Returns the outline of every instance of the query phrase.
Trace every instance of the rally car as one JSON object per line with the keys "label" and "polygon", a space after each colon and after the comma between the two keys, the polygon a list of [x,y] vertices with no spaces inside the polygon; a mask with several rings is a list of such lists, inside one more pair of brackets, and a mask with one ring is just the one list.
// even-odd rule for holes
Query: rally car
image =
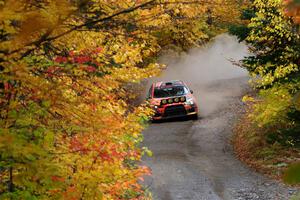
{"label": "rally car", "polygon": [[156,120],[173,118],[189,116],[194,119],[198,119],[198,108],[195,97],[193,95],[193,91],[188,88],[186,84],[183,81],[175,80],[174,81],[162,82],[153,83],[148,92],[147,98],[151,106],[154,110],[154,115],[151,120]]}

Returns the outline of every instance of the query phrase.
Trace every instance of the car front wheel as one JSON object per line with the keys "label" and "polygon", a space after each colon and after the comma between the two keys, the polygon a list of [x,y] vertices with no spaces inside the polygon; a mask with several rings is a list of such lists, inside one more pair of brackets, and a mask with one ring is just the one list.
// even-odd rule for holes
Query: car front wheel
{"label": "car front wheel", "polygon": [[191,119],[194,120],[198,120],[199,118],[198,114],[193,114],[195,115],[191,115]]}

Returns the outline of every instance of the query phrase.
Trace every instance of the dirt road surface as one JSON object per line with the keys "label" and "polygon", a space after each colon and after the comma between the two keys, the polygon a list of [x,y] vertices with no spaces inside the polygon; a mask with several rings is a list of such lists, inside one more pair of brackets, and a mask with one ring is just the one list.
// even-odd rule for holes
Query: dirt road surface
{"label": "dirt road surface", "polygon": [[222,34],[204,48],[192,50],[187,54],[176,57],[169,55],[161,58],[162,62],[168,63],[169,67],[162,75],[153,81],[160,80],[181,79],[188,83],[198,99],[200,114],[201,118],[197,121],[181,120],[176,120],[160,123],[152,123],[143,133],[145,138],[144,145],[153,151],[153,157],[144,157],[144,164],[152,169],[153,176],[146,178],[145,185],[152,191],[153,199],[166,200],[287,200],[295,190],[294,190],[254,172],[235,158],[230,141],[232,134],[232,127],[244,107],[240,97],[249,89],[247,82],[248,80],[246,71],[232,65],[229,59],[238,60],[247,54],[246,46],[237,42],[235,38]]}

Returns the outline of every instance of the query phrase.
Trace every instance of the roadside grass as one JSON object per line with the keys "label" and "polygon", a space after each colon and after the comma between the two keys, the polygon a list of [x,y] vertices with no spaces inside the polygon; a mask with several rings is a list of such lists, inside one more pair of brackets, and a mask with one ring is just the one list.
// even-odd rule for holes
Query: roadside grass
{"label": "roadside grass", "polygon": [[[279,142],[269,141],[270,133],[274,133],[277,129],[284,128],[280,126],[269,128],[261,128],[250,119],[249,115],[253,110],[251,104],[247,109],[246,113],[242,115],[241,119],[237,123],[234,128],[234,134],[233,143],[235,152],[238,158],[249,166],[257,171],[266,175],[269,177],[282,181],[284,172],[288,167],[292,163],[300,162],[300,148],[298,147],[286,146],[279,143]],[[296,185],[300,187],[300,184]]]}

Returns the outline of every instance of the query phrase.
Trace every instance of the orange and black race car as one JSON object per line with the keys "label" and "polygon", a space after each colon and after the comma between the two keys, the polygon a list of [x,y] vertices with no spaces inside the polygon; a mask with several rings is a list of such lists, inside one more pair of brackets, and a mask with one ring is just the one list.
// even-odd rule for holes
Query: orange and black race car
{"label": "orange and black race car", "polygon": [[186,84],[183,81],[175,80],[174,81],[153,83],[148,92],[147,98],[155,112],[154,116],[151,118],[154,120],[173,118],[179,117],[190,116],[194,119],[198,119],[198,108],[195,97],[193,95],[193,91],[188,88]]}

